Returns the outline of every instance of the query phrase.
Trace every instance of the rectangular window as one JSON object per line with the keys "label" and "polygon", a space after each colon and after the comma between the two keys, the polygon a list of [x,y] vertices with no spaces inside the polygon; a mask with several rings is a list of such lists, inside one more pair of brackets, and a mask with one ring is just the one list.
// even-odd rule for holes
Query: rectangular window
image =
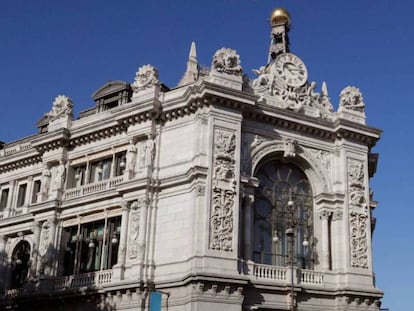
{"label": "rectangular window", "polygon": [[25,203],[27,187],[27,184],[21,184],[20,186],[19,184],[18,192],[17,207],[20,207],[24,205]]}
{"label": "rectangular window", "polygon": [[121,217],[108,218],[106,225],[104,220],[94,222],[80,225],[78,236],[78,226],[65,228],[64,238],[66,239],[66,248],[64,260],[63,274],[68,275],[110,269],[117,263],[118,257],[118,248],[120,233]]}
{"label": "rectangular window", "polygon": [[126,152],[120,152],[115,155],[115,169],[114,176],[118,176],[122,175],[126,166]]}
{"label": "rectangular window", "polygon": [[8,199],[9,195],[9,189],[7,188],[8,189],[3,189],[1,192],[0,205],[0,209],[1,211],[5,209],[7,206]]}
{"label": "rectangular window", "polygon": [[96,162],[91,163],[90,177],[89,180],[90,183],[93,183],[110,178],[111,168],[112,162],[112,158],[106,158],[108,159],[103,159]]}
{"label": "rectangular window", "polygon": [[36,203],[37,201],[37,197],[40,192],[41,188],[41,180],[35,180],[33,184],[33,190],[31,203]]}

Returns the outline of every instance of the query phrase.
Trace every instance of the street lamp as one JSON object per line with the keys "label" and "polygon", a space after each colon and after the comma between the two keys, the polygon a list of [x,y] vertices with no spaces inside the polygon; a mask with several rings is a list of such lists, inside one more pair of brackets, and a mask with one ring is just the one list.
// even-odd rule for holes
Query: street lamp
{"label": "street lamp", "polygon": [[[309,246],[309,242],[307,237],[311,230],[309,223],[309,217],[311,217],[311,210],[307,209],[303,204],[296,205],[292,198],[292,194],[289,194],[289,199],[286,203],[285,208],[279,204],[274,204],[274,211],[272,214],[272,228],[285,228],[286,243],[287,249],[287,257],[290,268],[290,310],[294,311],[296,308],[294,292],[294,275],[295,253],[295,244],[302,242],[303,256],[306,258],[307,251]],[[280,240],[277,230],[274,230],[272,240],[277,248]],[[298,199],[299,202],[304,200]],[[298,198],[297,194],[295,198]],[[306,265],[306,259],[305,260]]]}

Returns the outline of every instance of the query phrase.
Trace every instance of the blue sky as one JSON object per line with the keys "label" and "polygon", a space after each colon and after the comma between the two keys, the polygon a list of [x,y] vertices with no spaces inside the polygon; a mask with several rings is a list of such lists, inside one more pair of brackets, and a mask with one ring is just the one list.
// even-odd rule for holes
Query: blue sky
{"label": "blue sky", "polygon": [[381,140],[373,151],[380,154],[378,170],[371,185],[379,204],[375,214],[378,220],[374,240],[374,267],[377,277],[377,286],[385,291],[383,306],[395,311],[412,310],[414,305],[410,296],[413,288],[414,270],[410,260],[414,257],[414,237],[411,222],[414,218],[414,210],[411,198],[414,188],[411,182],[414,126],[411,121],[414,111],[412,99],[414,63],[413,59],[414,31],[412,16],[414,5],[409,1],[396,0],[300,1],[241,0],[193,1],[176,0],[172,1],[128,1],[82,0],[60,1],[47,0],[29,1],[17,0],[0,2],[0,140],[8,142],[36,133],[36,123],[50,108],[55,97],[61,93],[73,98],[76,113],[94,105],[90,95],[109,80],[121,80],[132,82],[138,67],[150,63],[159,69],[161,81],[173,88],[180,79],[184,71],[191,41],[196,41],[199,63],[210,65],[213,52],[222,47],[234,48],[240,55],[244,71],[253,77],[251,70],[266,64],[269,41],[268,15],[276,7],[285,7],[292,14],[291,50],[306,63],[310,79],[318,83],[327,82],[329,93],[336,109],[340,90],[350,84],[360,88],[365,98],[368,124],[385,130]]}

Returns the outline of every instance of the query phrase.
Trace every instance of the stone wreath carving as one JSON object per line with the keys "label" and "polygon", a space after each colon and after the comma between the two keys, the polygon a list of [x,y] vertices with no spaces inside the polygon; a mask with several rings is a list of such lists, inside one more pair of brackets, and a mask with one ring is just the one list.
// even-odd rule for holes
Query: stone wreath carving
{"label": "stone wreath carving", "polygon": [[132,83],[132,88],[134,92],[135,93],[147,89],[160,83],[157,69],[151,65],[147,64],[139,68],[138,73],[137,71],[136,75],[133,85]]}
{"label": "stone wreath carving", "polygon": [[53,103],[52,108],[50,112],[46,113],[46,117],[47,117],[52,121],[65,116],[72,116],[73,110],[73,105],[72,100],[68,97],[64,95],[58,95],[55,99]]}
{"label": "stone wreath carving", "polygon": [[215,130],[214,140],[215,142],[214,148],[213,181],[212,204],[212,208],[210,224],[210,248],[215,250],[232,251],[233,237],[233,214],[236,182],[235,179],[235,150],[236,146],[234,133],[222,130]]}
{"label": "stone wreath carving", "polygon": [[227,48],[221,48],[214,53],[212,64],[212,69],[218,72],[233,75],[242,75],[242,68],[240,64],[240,57],[235,50]]}
{"label": "stone wreath carving", "polygon": [[349,110],[358,112],[363,113],[365,108],[365,104],[364,103],[362,94],[359,89],[353,86],[348,86],[342,90],[340,94],[340,100],[339,111]]}

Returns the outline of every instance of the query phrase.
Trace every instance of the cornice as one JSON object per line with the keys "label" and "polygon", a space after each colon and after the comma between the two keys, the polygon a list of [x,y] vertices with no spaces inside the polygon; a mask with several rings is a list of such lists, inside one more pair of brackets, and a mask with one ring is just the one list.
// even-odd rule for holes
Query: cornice
{"label": "cornice", "polygon": [[57,130],[43,134],[32,140],[32,146],[41,154],[47,151],[53,150],[62,147],[67,146],[69,139],[71,134],[69,130],[65,128]]}

